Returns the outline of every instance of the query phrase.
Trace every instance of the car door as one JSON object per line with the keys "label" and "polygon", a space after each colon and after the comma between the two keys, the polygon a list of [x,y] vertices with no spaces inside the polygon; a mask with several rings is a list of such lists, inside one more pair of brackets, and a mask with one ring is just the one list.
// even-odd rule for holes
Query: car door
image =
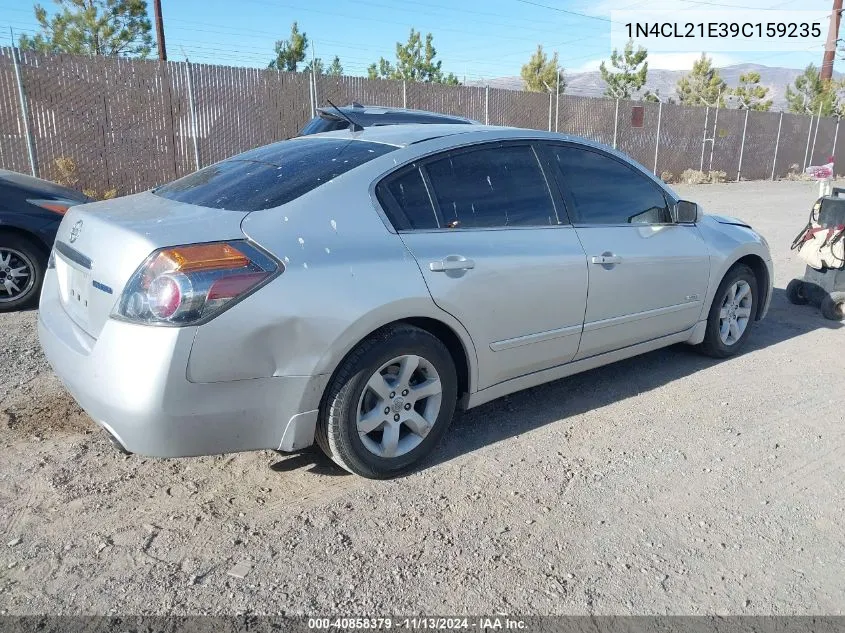
{"label": "car door", "polygon": [[472,337],[477,351],[479,390],[515,377],[571,361],[577,351],[582,328],[587,289],[586,257],[575,232],[551,194],[546,175],[530,142],[516,143],[487,143],[435,155],[392,174],[377,187],[378,197],[419,266],[434,302],[461,322]]}
{"label": "car door", "polygon": [[550,163],[558,167],[556,173],[574,226],[586,252],[589,272],[589,294],[581,343],[576,358],[580,359],[683,331],[693,326],[700,317],[708,285],[710,262],[708,249],[696,225],[673,223],[668,196],[648,175],[622,159],[596,149],[576,144],[548,144]]}

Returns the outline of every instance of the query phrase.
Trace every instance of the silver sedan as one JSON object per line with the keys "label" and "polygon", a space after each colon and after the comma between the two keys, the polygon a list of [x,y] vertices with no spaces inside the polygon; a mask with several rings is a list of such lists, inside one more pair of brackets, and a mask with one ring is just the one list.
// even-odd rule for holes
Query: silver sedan
{"label": "silver sedan", "polygon": [[261,449],[298,450],[315,442],[340,466],[365,477],[391,477],[408,470],[432,449],[448,428],[456,407],[470,408],[519,390],[672,344],[685,342],[719,358],[739,352],[770,303],[773,273],[767,241],[739,219],[706,215],[620,152],[582,139],[530,130],[460,125],[407,125],[328,133],[289,140],[252,150],[145,193],[71,208],[61,223],[42,290],[38,335],[50,363],[81,406],[126,450],[152,456],[175,457]]}

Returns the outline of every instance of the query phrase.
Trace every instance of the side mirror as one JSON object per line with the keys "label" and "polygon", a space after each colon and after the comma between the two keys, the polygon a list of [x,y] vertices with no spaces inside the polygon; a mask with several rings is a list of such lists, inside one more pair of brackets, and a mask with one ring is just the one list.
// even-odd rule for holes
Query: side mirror
{"label": "side mirror", "polygon": [[699,218],[699,211],[698,206],[696,203],[684,200],[679,200],[674,206],[672,210],[673,222],[680,224],[687,224],[696,223]]}

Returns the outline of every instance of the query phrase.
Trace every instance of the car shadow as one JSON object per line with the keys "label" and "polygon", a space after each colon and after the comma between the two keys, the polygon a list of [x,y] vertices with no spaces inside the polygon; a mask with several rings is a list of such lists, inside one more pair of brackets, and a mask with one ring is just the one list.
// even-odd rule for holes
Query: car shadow
{"label": "car shadow", "polygon": [[34,312],[38,310],[38,306],[36,305],[29,306],[8,311],[7,313],[12,315],[17,314]]}
{"label": "car shadow", "polygon": [[[621,361],[596,369],[514,393],[466,412],[457,412],[451,428],[435,452],[420,463],[418,470],[429,468],[485,446],[519,435],[553,422],[575,416],[660,387],[724,361],[700,355],[693,347],[680,344]],[[749,354],[820,329],[836,330],[845,327],[845,323],[826,320],[815,306],[793,306],[788,300],[784,289],[775,287],[769,312],[765,320],[755,324],[743,354]],[[315,473],[329,475],[347,474],[317,449],[313,449],[293,455],[270,467],[281,472],[304,468]]]}
{"label": "car shadow", "polygon": [[329,458],[315,444],[295,453],[287,453],[279,452],[281,459],[270,465],[270,469],[275,472],[290,472],[302,469],[317,475],[332,476],[347,476],[352,474],[338,466]]}

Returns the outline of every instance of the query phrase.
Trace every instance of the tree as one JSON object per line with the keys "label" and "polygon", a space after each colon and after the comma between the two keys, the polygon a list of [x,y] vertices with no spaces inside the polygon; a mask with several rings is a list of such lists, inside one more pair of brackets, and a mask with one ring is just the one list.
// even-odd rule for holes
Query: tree
{"label": "tree", "polygon": [[741,74],[739,78],[739,85],[735,88],[728,90],[730,94],[738,99],[739,103],[739,109],[744,109],[760,111],[769,111],[772,105],[772,99],[765,100],[769,91],[768,87],[760,85],[761,75],[757,72],[752,71],[750,72]]}
{"label": "tree", "polygon": [[305,32],[299,33],[298,22],[293,22],[289,39],[276,41],[275,48],[276,57],[267,67],[280,70],[294,72],[298,71],[298,64],[305,60],[306,52],[308,45],[308,38]]}
{"label": "tree", "polygon": [[524,83],[524,88],[529,91],[554,93],[558,86],[560,94],[564,92],[566,84],[563,75],[563,69],[559,65],[556,51],[550,60],[544,51],[542,45],[538,45],[537,49],[532,55],[528,62],[521,67],[521,77]]}
{"label": "tree", "polygon": [[387,79],[406,80],[431,83],[460,84],[457,78],[452,72],[444,76],[441,60],[435,61],[436,51],[433,45],[433,37],[431,33],[426,34],[424,45],[422,41],[421,33],[412,28],[407,43],[403,45],[397,41],[396,48],[396,61],[394,65],[382,56],[377,63],[371,64],[368,69],[368,76],[372,79]]}
{"label": "tree", "polygon": [[[608,71],[604,60],[599,67],[602,80],[606,83],[605,96],[618,99],[630,99],[640,91],[645,85],[648,71],[647,50],[641,47],[634,51],[634,40],[629,40],[621,55],[615,48],[612,52],[610,61],[611,66],[619,72]],[[647,92],[648,100],[655,100],[659,98]]]}
{"label": "tree", "polygon": [[54,0],[59,9],[50,17],[41,5],[34,5],[35,17],[42,31],[33,37],[21,35],[20,48],[44,52],[112,56],[129,56],[146,57],[152,50],[151,22],[148,17],[146,0]]}
{"label": "tree", "polygon": [[317,57],[313,61],[309,61],[303,68],[303,72],[309,72],[314,71],[316,75],[321,75],[325,74],[325,67],[323,62],[321,58]]}
{"label": "tree", "polygon": [[675,100],[670,97],[664,99],[660,94],[659,89],[657,89],[653,92],[647,91],[642,95],[641,100],[647,102],[656,103],[663,102],[669,104],[675,104]]}
{"label": "tree", "polygon": [[382,56],[377,63],[372,63],[368,68],[368,79],[390,79],[395,78],[396,71],[392,64],[384,58]]}
{"label": "tree", "polygon": [[338,56],[335,55],[327,71],[327,75],[334,75],[338,76],[343,74],[343,67]]}
{"label": "tree", "polygon": [[339,56],[335,55],[330,65],[326,68],[322,59],[318,57],[313,60],[308,62],[303,68],[303,72],[310,72],[313,66],[314,70],[317,75],[342,75],[343,71],[343,67],[340,61]]}
{"label": "tree", "polygon": [[787,86],[786,97],[789,111],[794,113],[816,115],[820,112],[823,117],[841,113],[842,105],[839,100],[838,95],[840,84],[831,80],[821,80],[818,69],[815,65],[811,64],[795,80],[793,86]]}
{"label": "tree", "polygon": [[702,53],[701,58],[694,62],[691,72],[677,82],[677,92],[680,103],[684,105],[703,106],[724,106],[724,97],[727,91],[726,84],[712,64],[712,60]]}

